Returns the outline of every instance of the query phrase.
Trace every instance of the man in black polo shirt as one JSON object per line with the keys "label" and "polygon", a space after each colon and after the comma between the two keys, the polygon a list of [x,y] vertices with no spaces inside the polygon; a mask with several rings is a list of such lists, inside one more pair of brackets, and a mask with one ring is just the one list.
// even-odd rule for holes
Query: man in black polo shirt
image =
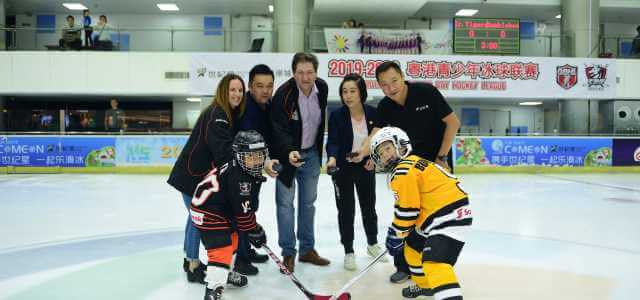
{"label": "man in black polo shirt", "polygon": [[[403,129],[409,137],[413,148],[412,153],[436,163],[446,169],[453,171],[453,165],[451,155],[451,148],[456,134],[460,126],[460,121],[445,100],[441,93],[431,84],[424,82],[409,82],[405,80],[399,65],[391,60],[380,65],[376,70],[376,78],[385,96],[379,103],[377,109],[379,122],[372,131],[368,139],[364,142],[359,154],[353,161],[358,161],[369,154],[369,146],[370,138],[381,128],[387,126],[394,126]],[[398,270],[390,278],[393,283],[400,283],[406,281],[410,273],[403,256],[394,257],[394,263]],[[403,295],[410,290],[404,289]]]}

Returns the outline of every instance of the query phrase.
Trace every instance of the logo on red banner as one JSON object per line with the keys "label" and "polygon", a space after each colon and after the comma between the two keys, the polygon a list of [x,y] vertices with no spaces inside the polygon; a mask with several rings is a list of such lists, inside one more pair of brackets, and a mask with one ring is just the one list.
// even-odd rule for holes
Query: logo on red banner
{"label": "logo on red banner", "polygon": [[605,84],[607,75],[607,69],[608,65],[594,65],[585,65],[585,73],[586,75],[588,88],[594,90],[602,90],[605,88]]}
{"label": "logo on red banner", "polygon": [[567,65],[559,66],[557,67],[556,80],[557,84],[564,89],[568,90],[575,86],[578,80],[578,71],[577,67],[566,64]]}

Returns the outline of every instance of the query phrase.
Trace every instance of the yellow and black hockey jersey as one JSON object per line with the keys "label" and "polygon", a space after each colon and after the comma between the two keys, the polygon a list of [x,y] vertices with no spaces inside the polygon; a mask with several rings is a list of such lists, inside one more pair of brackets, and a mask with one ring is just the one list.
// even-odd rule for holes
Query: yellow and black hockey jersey
{"label": "yellow and black hockey jersey", "polygon": [[404,238],[414,228],[418,234],[424,236],[442,234],[463,242],[462,230],[472,223],[472,216],[467,195],[459,186],[459,180],[438,165],[415,155],[410,155],[399,163],[391,174],[390,185],[395,197],[395,210],[394,219],[391,227],[396,231],[396,235]]}

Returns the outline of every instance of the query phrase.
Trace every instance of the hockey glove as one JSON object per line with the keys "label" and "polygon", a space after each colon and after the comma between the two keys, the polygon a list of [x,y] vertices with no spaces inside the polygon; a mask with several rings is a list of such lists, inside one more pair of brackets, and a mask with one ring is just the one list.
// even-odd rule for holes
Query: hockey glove
{"label": "hockey glove", "polygon": [[260,248],[265,244],[267,240],[265,231],[263,229],[260,224],[256,224],[256,228],[252,230],[247,233],[247,238],[251,245],[256,248]]}
{"label": "hockey glove", "polygon": [[389,228],[386,240],[386,247],[388,251],[391,256],[396,256],[400,254],[401,254],[403,246],[404,239],[396,236],[396,231],[391,228]]}

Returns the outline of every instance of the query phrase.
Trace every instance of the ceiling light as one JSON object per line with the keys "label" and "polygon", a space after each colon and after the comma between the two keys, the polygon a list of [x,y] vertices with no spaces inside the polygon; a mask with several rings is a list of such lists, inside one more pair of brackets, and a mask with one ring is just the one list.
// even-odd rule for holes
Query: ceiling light
{"label": "ceiling light", "polygon": [[68,9],[71,10],[84,10],[88,9],[87,7],[80,3],[63,3],[62,5]]}
{"label": "ceiling light", "polygon": [[563,15],[559,14],[555,16],[556,19],[560,19],[563,17],[561,16]]}
{"label": "ceiling light", "polygon": [[268,8],[269,13],[273,13],[274,11],[274,5],[269,5]]}
{"label": "ceiling light", "polygon": [[471,16],[475,15],[478,11],[479,10],[473,9],[460,9],[456,14],[456,16]]}
{"label": "ceiling light", "polygon": [[533,102],[523,102],[519,103],[519,105],[528,106],[535,106],[540,105],[543,103],[541,102],[535,102],[531,101]]}
{"label": "ceiling light", "polygon": [[187,101],[192,102],[201,102],[201,100],[203,99],[194,97],[193,97],[186,98]]}
{"label": "ceiling light", "polygon": [[164,4],[157,4],[157,6],[160,10],[165,11],[179,11],[179,9],[177,5],[173,3],[166,3]]}

